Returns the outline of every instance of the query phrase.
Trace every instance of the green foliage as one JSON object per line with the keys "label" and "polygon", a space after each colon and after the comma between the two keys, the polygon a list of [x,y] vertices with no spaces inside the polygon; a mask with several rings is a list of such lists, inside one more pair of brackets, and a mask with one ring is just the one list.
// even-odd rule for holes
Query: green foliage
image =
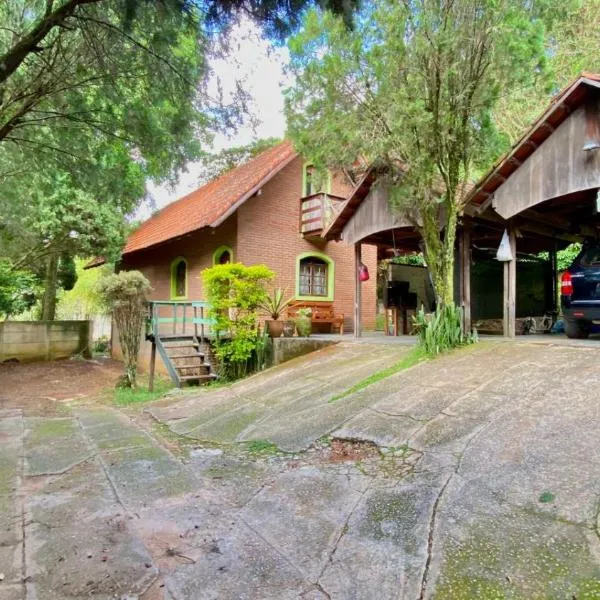
{"label": "green foliage", "polygon": [[71,290],[59,292],[57,313],[59,319],[67,319],[71,318],[86,319],[105,313],[107,308],[98,290],[99,281],[110,274],[110,268],[105,265],[87,270],[83,269],[90,259],[75,258],[75,265],[77,277],[76,283]]}
{"label": "green foliage", "polygon": [[61,288],[67,291],[74,289],[77,279],[77,271],[75,262],[72,256],[64,253],[60,258],[58,268],[58,283]]}
{"label": "green foliage", "polygon": [[113,401],[116,406],[129,406],[135,404],[139,404],[153,401],[158,399],[173,387],[171,382],[164,379],[155,378],[154,383],[154,390],[150,391],[145,387],[137,387],[134,389],[126,387],[117,387],[114,391],[114,397]]}
{"label": "green foliage", "polygon": [[7,319],[11,316],[17,315],[27,310],[33,306],[38,296],[40,283],[37,277],[29,272],[21,270],[15,270],[10,262],[6,260],[0,260],[0,316]]}
{"label": "green foliage", "polygon": [[260,306],[265,302],[267,296],[265,285],[273,278],[274,273],[264,265],[246,266],[240,263],[216,265],[202,272],[203,284],[210,307],[210,315],[215,321],[215,330],[218,335],[215,350],[221,364],[222,375],[227,378],[237,378],[247,373],[251,359],[263,342],[257,326]]}
{"label": "green foliage", "polygon": [[272,293],[266,296],[265,300],[261,303],[259,307],[270,315],[273,320],[278,320],[283,311],[292,301],[294,297],[284,298],[287,294],[287,290],[283,290],[282,288],[273,288]]}
{"label": "green foliage", "polygon": [[[557,269],[559,273],[567,270],[581,251],[582,247],[581,243],[572,243],[566,248],[557,252]],[[544,252],[539,254],[539,258],[546,260],[549,260],[549,252]]]}
{"label": "green foliage", "polygon": [[117,274],[108,275],[98,282],[97,289],[105,304],[111,312],[118,330],[119,340],[125,363],[125,376],[127,385],[132,388],[136,388],[137,362],[142,332],[147,314],[147,297],[152,289],[148,281],[140,271],[123,271]]}
{"label": "green foliage", "polygon": [[422,307],[414,318],[414,329],[419,338],[419,345],[427,355],[433,356],[449,350],[476,341],[476,336],[465,336],[462,331],[461,322],[461,309],[453,304],[450,304],[437,308],[434,314],[427,315]]}
{"label": "green foliage", "polygon": [[205,183],[214,179],[226,172],[246,162],[266,150],[273,147],[282,141],[278,138],[272,137],[257,140],[249,144],[225,149],[217,153],[203,153],[200,158],[201,169],[199,179],[201,183]]}
{"label": "green foliage", "polygon": [[515,143],[548,106],[552,96],[567,85],[584,71],[596,73],[600,72],[600,32],[597,17],[600,12],[600,0],[569,0],[559,3],[549,0],[537,4],[541,9],[541,16],[546,24],[548,31],[545,41],[547,64],[546,71],[537,73],[532,86],[512,89],[509,94],[503,94],[494,113],[494,118],[500,129],[506,133],[511,142]]}
{"label": "green foliage", "polygon": [[539,503],[549,503],[554,502],[555,498],[555,496],[551,491],[547,490],[544,490],[540,495],[538,499]]}
{"label": "green foliage", "polygon": [[302,308],[297,311],[297,316],[293,320],[296,326],[299,337],[309,337],[312,331],[312,312],[310,308]]}
{"label": "green foliage", "polygon": [[419,253],[417,254],[409,254],[397,256],[390,259],[388,261],[394,264],[399,264],[421,266],[425,266],[425,260],[423,254]]}
{"label": "green foliage", "polygon": [[110,338],[107,336],[102,336],[94,341],[93,352],[95,354],[108,354],[110,350]]}
{"label": "green foliage", "polygon": [[528,0],[466,0],[459,2],[377,0],[365,4],[351,32],[333,15],[316,10],[307,13],[302,31],[290,40],[291,67],[295,77],[295,86],[287,91],[286,104],[289,132],[298,150],[318,167],[354,167],[358,157],[378,170],[380,183],[390,187],[393,205],[420,229],[425,243],[425,257],[441,304],[452,302],[455,235],[458,216],[464,204],[464,189],[475,169],[487,168],[507,142],[491,118],[501,95],[530,84],[545,67],[545,22],[537,3],[533,6]]}

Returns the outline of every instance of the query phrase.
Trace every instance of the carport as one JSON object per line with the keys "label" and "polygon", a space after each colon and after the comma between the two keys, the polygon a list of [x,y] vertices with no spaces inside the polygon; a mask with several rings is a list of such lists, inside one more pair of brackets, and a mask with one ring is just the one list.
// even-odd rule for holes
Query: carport
{"label": "carport", "polygon": [[[503,334],[508,337],[515,337],[518,308],[519,291],[517,287],[517,264],[533,263],[540,252],[549,252],[549,268],[545,280],[551,287],[539,311],[545,312],[555,308],[557,275],[556,252],[574,243],[597,238],[600,203],[600,76],[585,73],[557,95],[550,106],[529,130],[471,191],[457,231],[456,296],[463,309],[465,329],[471,331],[473,301],[485,302],[483,297],[472,297],[472,266],[483,252],[491,256],[500,243],[504,230],[508,235],[513,259],[504,263],[501,283]],[[372,244],[378,246],[378,260],[402,253],[420,250],[421,235],[408,218],[391,210],[386,186],[375,185],[376,173],[370,169],[361,179],[335,219],[325,233],[326,239],[341,240],[355,248],[356,275],[355,290],[355,336],[360,336],[360,283],[358,275],[361,261],[361,244]],[[528,277],[521,267],[520,282]]]}
{"label": "carport", "polygon": [[[504,264],[503,304],[504,310],[504,336],[514,337],[516,332],[517,260],[518,253],[536,254],[543,251],[550,252],[554,283],[556,280],[556,251],[572,243],[595,239],[598,234],[600,199],[598,192],[600,185],[600,75],[584,74],[555,97],[551,105],[507,155],[500,160],[471,192],[460,232],[461,246],[472,252],[477,240],[487,239],[489,243],[499,243],[504,230],[508,232],[513,258]],[[466,257],[461,262],[461,301],[467,315],[471,305],[469,269],[470,261]]]}

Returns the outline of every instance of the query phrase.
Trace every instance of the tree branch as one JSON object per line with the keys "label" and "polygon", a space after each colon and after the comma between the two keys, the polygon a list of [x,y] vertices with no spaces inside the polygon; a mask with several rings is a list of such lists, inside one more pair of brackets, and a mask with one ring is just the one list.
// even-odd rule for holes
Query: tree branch
{"label": "tree branch", "polygon": [[6,81],[20,66],[30,53],[34,52],[39,49],[39,45],[52,30],[54,28],[62,24],[67,19],[74,14],[78,6],[88,4],[99,2],[101,0],[69,0],[53,12],[52,9],[53,2],[49,1],[46,4],[46,11],[44,16],[41,20],[29,33],[13,46],[10,50],[0,57],[0,85]]}

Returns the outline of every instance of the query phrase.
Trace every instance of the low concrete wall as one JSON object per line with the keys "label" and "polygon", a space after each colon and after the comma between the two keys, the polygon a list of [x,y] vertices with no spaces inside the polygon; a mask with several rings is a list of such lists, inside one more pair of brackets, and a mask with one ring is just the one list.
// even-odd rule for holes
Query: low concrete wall
{"label": "low concrete wall", "polygon": [[0,322],[0,362],[8,360],[29,361],[50,360],[69,357],[78,354],[82,354],[86,357],[91,357],[91,345],[92,321],[12,321]]}
{"label": "low concrete wall", "polygon": [[320,349],[327,346],[337,343],[336,341],[317,339],[308,337],[298,337],[284,338],[273,338],[272,355],[272,365],[274,366],[303,355]]}

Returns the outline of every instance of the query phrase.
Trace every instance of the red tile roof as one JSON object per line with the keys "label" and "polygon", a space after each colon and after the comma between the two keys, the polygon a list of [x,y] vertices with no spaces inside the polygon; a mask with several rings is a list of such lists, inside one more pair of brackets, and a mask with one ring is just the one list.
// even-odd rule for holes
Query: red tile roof
{"label": "red tile roof", "polygon": [[123,255],[147,248],[206,227],[217,227],[269,180],[297,156],[290,141],[287,140],[261,153],[246,163],[227,172],[200,188],[166,206],[130,234],[123,251]]}

